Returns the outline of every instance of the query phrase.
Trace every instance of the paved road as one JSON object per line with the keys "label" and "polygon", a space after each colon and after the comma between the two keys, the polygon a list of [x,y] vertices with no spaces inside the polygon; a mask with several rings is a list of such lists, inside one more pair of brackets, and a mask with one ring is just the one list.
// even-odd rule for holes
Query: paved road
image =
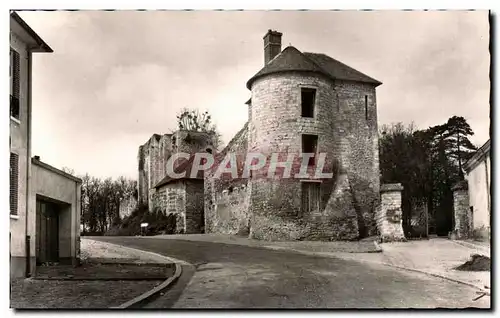
{"label": "paved road", "polygon": [[347,260],[309,256],[283,251],[276,251],[253,247],[204,242],[131,237],[96,237],[95,239],[154,252],[186,261],[194,265],[191,269],[186,267],[186,273],[173,290],[151,302],[147,307],[156,308],[322,308],[455,308],[473,307],[489,308],[489,296],[476,301],[471,300],[477,296],[474,289],[448,281],[421,274],[399,271],[379,265],[369,265]]}

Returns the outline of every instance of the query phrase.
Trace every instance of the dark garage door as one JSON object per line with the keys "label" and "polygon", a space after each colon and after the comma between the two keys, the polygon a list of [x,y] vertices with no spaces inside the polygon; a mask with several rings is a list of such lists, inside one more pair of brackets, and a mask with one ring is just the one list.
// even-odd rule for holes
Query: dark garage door
{"label": "dark garage door", "polygon": [[37,200],[36,205],[36,239],[37,263],[56,262],[59,260],[59,207],[57,204],[41,200]]}

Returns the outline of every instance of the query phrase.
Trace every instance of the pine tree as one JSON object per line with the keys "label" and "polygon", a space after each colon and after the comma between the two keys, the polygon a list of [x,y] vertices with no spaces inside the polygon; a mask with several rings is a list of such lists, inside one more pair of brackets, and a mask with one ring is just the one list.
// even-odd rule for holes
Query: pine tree
{"label": "pine tree", "polygon": [[443,137],[448,147],[447,154],[451,156],[458,164],[459,175],[461,180],[463,180],[463,171],[462,169],[463,163],[469,159],[478,148],[472,144],[468,137],[474,135],[474,133],[464,117],[452,116],[444,126]]}

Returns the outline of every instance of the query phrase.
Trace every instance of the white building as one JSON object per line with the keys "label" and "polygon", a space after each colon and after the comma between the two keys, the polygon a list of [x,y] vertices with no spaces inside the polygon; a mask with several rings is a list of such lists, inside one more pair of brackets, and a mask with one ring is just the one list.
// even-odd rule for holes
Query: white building
{"label": "white building", "polygon": [[472,221],[472,228],[475,233],[487,238],[489,237],[490,233],[491,207],[491,197],[490,193],[491,175],[490,146],[490,139],[464,164],[464,169],[466,173],[466,177],[468,184],[469,203]]}
{"label": "white building", "polygon": [[32,54],[42,52],[50,53],[54,51],[14,12],[10,16],[10,236],[10,268],[11,277],[27,277],[35,273],[37,263],[54,262],[76,262],[79,257],[79,231],[81,180],[49,165],[40,161],[38,157],[31,159],[32,115]]}

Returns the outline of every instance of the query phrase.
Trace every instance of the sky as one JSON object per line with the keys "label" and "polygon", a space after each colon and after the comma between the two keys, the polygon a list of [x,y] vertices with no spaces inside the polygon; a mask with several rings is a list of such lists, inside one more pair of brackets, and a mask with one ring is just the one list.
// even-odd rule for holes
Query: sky
{"label": "sky", "polygon": [[54,53],[34,54],[33,70],[33,155],[39,155],[41,160],[59,168],[70,167],[78,175],[86,173],[101,178],[123,176],[137,178],[137,148],[146,142],[153,133],[165,134],[174,131],[179,110],[185,107],[209,110],[226,144],[246,122],[248,113],[245,103],[251,95],[245,82],[264,66],[263,38],[269,28],[283,33],[282,49],[291,44],[302,51],[324,53],[382,82],[377,91],[379,125],[401,122],[422,129],[445,122],[453,115],[465,117],[475,133],[471,139],[478,147],[489,139],[490,114],[489,97],[489,27],[487,11],[436,11],[432,12],[400,11],[225,11],[122,11],[116,12],[80,11],[76,12],[22,12],[18,13],[53,49]]}

